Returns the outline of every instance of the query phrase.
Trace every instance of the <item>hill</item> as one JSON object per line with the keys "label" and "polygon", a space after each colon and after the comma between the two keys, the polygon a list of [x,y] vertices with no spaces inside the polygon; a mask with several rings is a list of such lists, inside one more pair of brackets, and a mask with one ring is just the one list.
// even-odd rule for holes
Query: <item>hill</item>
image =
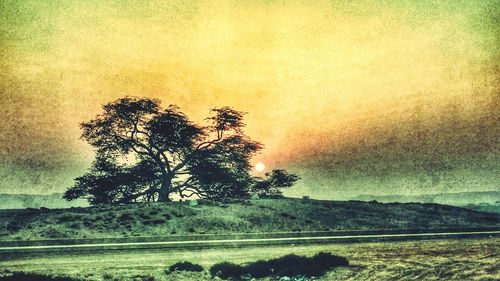
{"label": "hill", "polygon": [[385,203],[392,202],[397,202],[408,203],[412,202],[427,203],[433,203],[457,206],[464,206],[470,204],[478,205],[479,204],[494,204],[499,202],[500,195],[500,191],[487,191],[485,192],[471,192],[449,193],[430,194],[407,196],[409,195],[372,195],[366,194],[360,195],[354,198],[356,200],[367,201],[374,200]]}
{"label": "hill", "polygon": [[387,203],[392,202],[411,203],[434,203],[455,206],[462,207],[478,211],[496,213],[500,214],[500,191],[488,191],[484,192],[469,192],[451,193],[429,194],[409,196],[405,195],[374,195],[366,194],[360,195],[354,198],[355,200],[368,201],[374,200],[380,202]]}
{"label": "hill", "polygon": [[33,208],[38,208],[42,207],[49,208],[62,208],[79,207],[83,207],[88,206],[87,200],[75,200],[69,202],[62,198],[63,194],[61,193],[54,193],[47,195],[18,194],[0,194],[0,209],[10,209]]}
{"label": "hill", "polygon": [[123,237],[146,236],[167,236],[175,234],[215,234],[297,231],[350,230],[393,229],[452,228],[500,226],[500,215],[480,212],[461,208],[434,204],[402,203],[386,203],[351,201],[328,201],[293,199],[268,199],[217,201],[199,200],[197,204],[182,202],[83,207],[64,209],[48,209],[0,210],[0,236],[3,240]]}

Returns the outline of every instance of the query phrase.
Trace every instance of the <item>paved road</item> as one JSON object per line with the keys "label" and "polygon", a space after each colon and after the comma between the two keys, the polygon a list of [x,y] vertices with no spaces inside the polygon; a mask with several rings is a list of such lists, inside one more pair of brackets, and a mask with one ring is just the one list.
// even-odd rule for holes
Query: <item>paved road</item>
{"label": "paved road", "polygon": [[456,232],[422,233],[389,234],[347,235],[323,236],[295,237],[254,238],[250,239],[225,239],[203,240],[171,241],[137,242],[106,243],[102,243],[63,245],[40,245],[18,246],[4,246],[0,247],[0,255],[15,254],[49,252],[100,251],[118,250],[149,249],[180,248],[184,249],[195,248],[234,247],[285,244],[326,243],[372,242],[406,240],[441,239],[451,239],[482,237],[500,237],[500,231],[497,230],[493,231],[478,231]]}

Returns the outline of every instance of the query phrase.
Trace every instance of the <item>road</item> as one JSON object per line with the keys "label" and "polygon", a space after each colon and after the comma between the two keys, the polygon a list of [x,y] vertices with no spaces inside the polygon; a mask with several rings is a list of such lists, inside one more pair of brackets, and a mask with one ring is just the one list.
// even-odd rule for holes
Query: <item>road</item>
{"label": "road", "polygon": [[374,242],[389,241],[408,241],[415,240],[472,238],[481,237],[500,237],[500,230],[495,230],[491,231],[434,232],[424,233],[400,233],[378,234],[335,235],[323,236],[314,236],[313,233],[309,236],[303,237],[283,237],[261,238],[237,239],[225,239],[170,241],[132,242],[108,243],[70,244],[48,245],[0,246],[0,255],[6,257],[10,254],[12,255],[53,252],[72,252],[79,251],[92,252],[141,249],[183,249],[233,247],[255,246],[304,244],[333,243]]}

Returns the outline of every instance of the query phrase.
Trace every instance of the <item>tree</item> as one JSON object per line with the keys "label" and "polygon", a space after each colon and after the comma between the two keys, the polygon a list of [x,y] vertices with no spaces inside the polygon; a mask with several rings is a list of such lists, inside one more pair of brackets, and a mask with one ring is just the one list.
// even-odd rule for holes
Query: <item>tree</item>
{"label": "tree", "polygon": [[283,196],[281,189],[291,187],[296,181],[300,179],[297,175],[288,173],[287,171],[280,169],[276,169],[266,173],[264,179],[257,178],[254,186],[252,192],[257,195],[261,198],[278,198]]}
{"label": "tree", "polygon": [[79,198],[87,198],[92,204],[107,203],[124,203],[136,201],[169,201],[172,194],[177,194],[182,198],[193,196],[206,197],[240,197],[250,195],[250,188],[256,183],[249,173],[251,157],[262,149],[262,145],[246,136],[243,131],[243,113],[227,107],[211,109],[212,115],[207,118],[208,125],[202,126],[196,125],[173,104],[162,110],[159,100],[147,98],[125,97],[103,106],[103,113],[92,120],[81,124],[83,131],[82,138],[95,148],[96,158],[88,172],[77,179],[75,185],[66,191],[64,197],[68,200]]}

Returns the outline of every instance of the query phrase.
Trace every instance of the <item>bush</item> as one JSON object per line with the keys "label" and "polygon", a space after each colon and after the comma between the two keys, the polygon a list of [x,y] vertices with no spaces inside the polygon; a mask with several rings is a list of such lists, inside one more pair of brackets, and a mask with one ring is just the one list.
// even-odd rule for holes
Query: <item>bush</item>
{"label": "bush", "polygon": [[330,254],[330,253],[321,252],[312,257],[307,257],[291,254],[278,258],[265,261],[261,260],[247,264],[243,266],[230,263],[220,263],[213,266],[210,270],[211,276],[218,276],[224,279],[232,278],[237,279],[241,277],[241,275],[249,275],[255,278],[262,278],[268,276],[296,276],[300,275],[309,276],[320,276],[324,274],[333,267],[340,266],[347,266],[348,262],[346,258]]}
{"label": "bush", "polygon": [[256,278],[262,278],[264,277],[273,275],[273,272],[274,268],[272,268],[269,262],[270,261],[262,261],[261,260],[248,264],[244,267],[243,272],[244,274],[248,274]]}
{"label": "bush", "polygon": [[4,276],[0,276],[0,281],[76,281],[76,279],[73,279],[68,277],[48,276],[32,273],[15,272],[11,274],[13,275]]}
{"label": "bush", "polygon": [[223,279],[227,279],[231,278],[234,279],[238,279],[241,277],[242,273],[242,266],[228,262],[223,262],[221,263],[215,264],[209,269],[210,273],[213,277],[217,276]]}
{"label": "bush", "polygon": [[130,214],[126,213],[121,215],[118,217],[118,220],[123,222],[126,221],[130,221],[134,220],[134,217]]}
{"label": "bush", "polygon": [[184,262],[178,262],[172,265],[168,268],[168,272],[180,271],[184,271],[199,272],[203,271],[203,267],[201,265],[192,263],[187,261],[182,261]]}
{"label": "bush", "polygon": [[22,226],[17,223],[18,222],[12,221],[14,222],[10,222],[6,227],[8,231],[13,232],[18,231],[22,229]]}
{"label": "bush", "polygon": [[329,267],[344,266],[348,266],[349,264],[348,260],[344,257],[332,255],[331,253],[322,252],[318,252],[312,259],[314,264],[320,265],[320,266],[325,268]]}
{"label": "bush", "polygon": [[311,259],[306,257],[291,254],[285,256],[268,261],[269,266],[274,269],[273,271],[275,275],[280,276],[293,276],[301,274],[310,276],[315,274],[309,274],[309,268],[312,266]]}
{"label": "bush", "polygon": [[147,219],[149,220],[145,220],[144,219],[143,224],[148,225],[156,225],[165,223],[165,220],[163,219]]}

